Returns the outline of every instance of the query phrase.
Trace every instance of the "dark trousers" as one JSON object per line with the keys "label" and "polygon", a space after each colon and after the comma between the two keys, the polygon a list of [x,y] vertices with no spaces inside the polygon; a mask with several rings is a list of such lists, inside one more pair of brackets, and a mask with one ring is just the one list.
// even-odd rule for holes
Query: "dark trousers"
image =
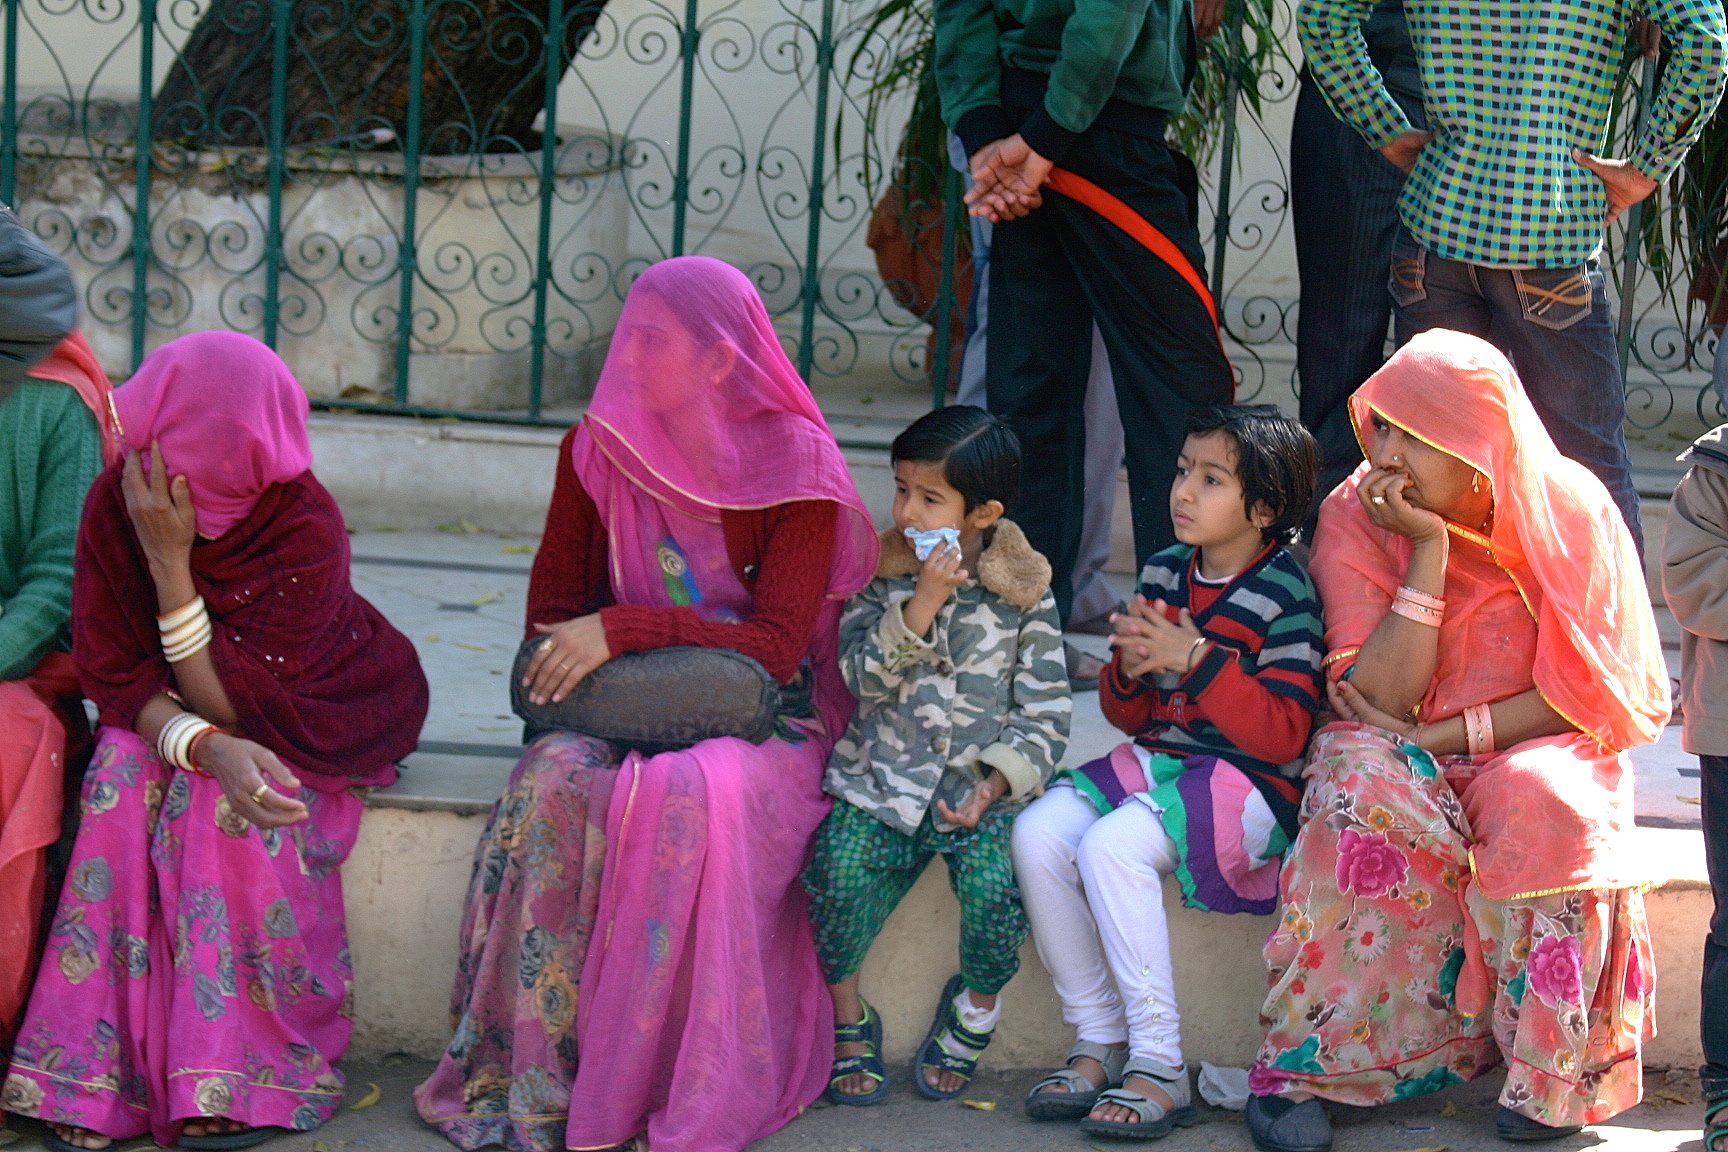
{"label": "dark trousers", "polygon": [[1708,873],[1714,898],[1714,911],[1705,944],[1701,999],[1702,1009],[1701,1032],[1705,1063],[1699,1071],[1706,1099],[1728,1097],[1728,757],[1700,756],[1702,821]]}
{"label": "dark trousers", "polygon": [[[1292,219],[1300,282],[1297,352],[1300,420],[1318,440],[1322,464],[1315,508],[1363,459],[1349,414],[1347,398],[1385,362],[1392,303],[1386,288],[1393,243],[1400,227],[1396,204],[1406,177],[1329,108],[1317,86],[1304,69],[1291,133],[1290,172]],[[1415,124],[1425,123],[1419,103],[1401,101]]]}
{"label": "dark trousers", "polygon": [[[1021,492],[1011,514],[1053,567],[1053,592],[1065,621],[1072,601],[1072,576],[1084,528],[1085,406],[1093,322],[1104,335],[1125,439],[1136,552],[1141,559],[1175,541],[1169,518],[1169,494],[1188,416],[1195,407],[1232,402],[1234,377],[1204,301],[1175,268],[1091,209],[1046,188],[1042,206],[1022,219],[996,225],[989,270],[991,302],[987,379],[989,407],[1015,427],[1024,453]],[[1061,165],[1119,198],[1175,244],[1195,272],[1203,276],[1204,259],[1174,154],[1160,140],[1096,126],[1080,138]]]}
{"label": "dark trousers", "polygon": [[1402,342],[1421,331],[1442,327],[1475,335],[1499,347],[1514,364],[1526,392],[1558,450],[1596,474],[1617,504],[1642,556],[1641,512],[1624,431],[1627,409],[1618,359],[1615,323],[1609,307],[1603,270],[1596,261],[1558,268],[1500,269],[1447,259],[1427,250],[1405,229],[1394,243],[1390,289],[1395,306],[1398,339]]}

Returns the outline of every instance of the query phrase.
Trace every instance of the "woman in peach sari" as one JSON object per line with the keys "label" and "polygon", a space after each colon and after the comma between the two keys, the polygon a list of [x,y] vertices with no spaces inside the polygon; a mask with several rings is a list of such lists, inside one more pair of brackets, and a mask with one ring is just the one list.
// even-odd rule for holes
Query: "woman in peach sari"
{"label": "woman in peach sari", "polygon": [[1350,402],[1367,460],[1322,506],[1311,571],[1325,606],[1328,694],[1340,721],[1323,728],[1310,748],[1302,829],[1282,872],[1283,919],[1265,947],[1272,988],[1262,1014],[1268,1030],[1253,1073],[1249,1120],[1256,1144],[1269,1152],[1320,1152],[1332,1143],[1322,1099],[1361,1107],[1410,1098],[1507,1065],[1496,1129],[1508,1141],[1548,1140],[1611,1117],[1641,1098],[1640,1045],[1651,1029],[1652,951],[1631,847],[1633,771],[1626,750],[1656,740],[1669,715],[1667,678],[1637,551],[1602,483],[1557,451],[1504,357],[1481,339],[1435,330],[1409,342]]}

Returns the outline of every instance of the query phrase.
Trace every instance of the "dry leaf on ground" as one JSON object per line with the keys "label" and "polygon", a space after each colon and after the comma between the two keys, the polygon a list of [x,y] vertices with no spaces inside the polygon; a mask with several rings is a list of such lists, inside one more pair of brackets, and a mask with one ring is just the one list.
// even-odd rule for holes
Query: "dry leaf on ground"
{"label": "dry leaf on ground", "polygon": [[349,1106],[349,1111],[361,1110],[376,1105],[381,1100],[382,1090],[375,1082],[368,1085],[368,1091],[358,1100]]}
{"label": "dry leaf on ground", "polygon": [[971,1109],[981,1111],[995,1111],[998,1105],[993,1101],[964,1099],[960,1101],[963,1106]]}

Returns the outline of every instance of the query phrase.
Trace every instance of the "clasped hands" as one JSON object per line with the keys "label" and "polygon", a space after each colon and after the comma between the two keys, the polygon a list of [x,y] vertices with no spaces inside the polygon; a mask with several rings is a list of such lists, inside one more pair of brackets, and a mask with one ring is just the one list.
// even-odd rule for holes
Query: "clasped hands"
{"label": "clasped hands", "polygon": [[1110,616],[1114,629],[1109,645],[1120,653],[1122,674],[1132,679],[1159,672],[1187,672],[1201,660],[1211,644],[1195,625],[1189,609],[1181,608],[1174,623],[1169,616],[1169,606],[1161,599],[1149,601],[1137,593],[1122,612]]}

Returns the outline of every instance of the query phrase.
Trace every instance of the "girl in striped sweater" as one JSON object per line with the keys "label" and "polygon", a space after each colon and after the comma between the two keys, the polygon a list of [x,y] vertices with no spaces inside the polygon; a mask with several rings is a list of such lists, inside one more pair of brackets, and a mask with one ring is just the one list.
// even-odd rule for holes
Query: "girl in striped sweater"
{"label": "girl in striped sweater", "polygon": [[1171,491],[1170,510],[1178,543],[1148,559],[1133,603],[1113,619],[1115,655],[1100,681],[1104,717],[1132,738],[1109,755],[1067,772],[1016,823],[1012,846],[1017,877],[1040,954],[1079,1038],[1066,1066],[1035,1087],[1026,1104],[1034,1119],[1083,1119],[1089,1135],[1154,1138],[1196,1118],[1182,1052],[1161,880],[1174,874],[1186,905],[1205,910],[1267,914],[1276,909],[1279,857],[1294,837],[1301,781],[1283,766],[1300,760],[1319,704],[1322,637],[1319,600],[1304,569],[1286,547],[1313,501],[1318,461],[1313,439],[1302,426],[1268,405],[1203,409],[1191,420]]}

